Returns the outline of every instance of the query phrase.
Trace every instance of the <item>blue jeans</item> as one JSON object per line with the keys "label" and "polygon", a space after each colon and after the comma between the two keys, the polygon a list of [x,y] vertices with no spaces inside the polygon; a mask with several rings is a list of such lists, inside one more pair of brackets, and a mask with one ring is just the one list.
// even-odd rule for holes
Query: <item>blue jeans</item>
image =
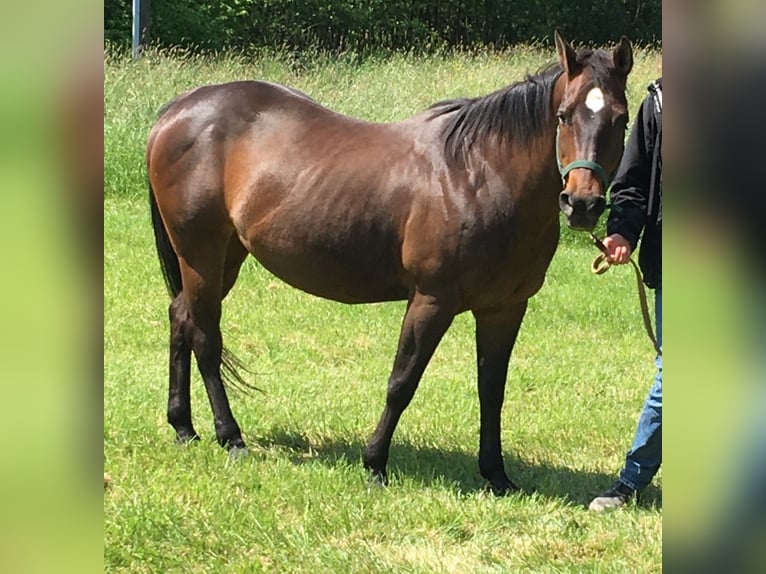
{"label": "blue jeans", "polygon": [[[654,383],[645,402],[640,416],[632,446],[626,456],[625,465],[620,474],[619,480],[626,485],[638,491],[642,490],[649,484],[661,465],[662,455],[662,355],[655,357],[657,372]],[[662,350],[662,292],[659,288],[655,293],[655,312],[657,339]]]}

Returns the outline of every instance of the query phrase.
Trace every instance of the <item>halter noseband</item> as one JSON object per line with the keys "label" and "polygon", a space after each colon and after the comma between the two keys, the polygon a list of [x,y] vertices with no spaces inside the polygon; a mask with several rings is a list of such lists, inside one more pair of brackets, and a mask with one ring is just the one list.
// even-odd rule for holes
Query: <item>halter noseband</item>
{"label": "halter noseband", "polygon": [[598,163],[588,160],[581,159],[575,160],[563,167],[559,150],[560,124],[556,132],[556,157],[558,168],[560,172],[564,186],[566,185],[566,177],[569,172],[577,168],[582,168],[589,169],[597,174],[601,180],[605,192],[608,188],[609,184],[609,180],[603,168]]}

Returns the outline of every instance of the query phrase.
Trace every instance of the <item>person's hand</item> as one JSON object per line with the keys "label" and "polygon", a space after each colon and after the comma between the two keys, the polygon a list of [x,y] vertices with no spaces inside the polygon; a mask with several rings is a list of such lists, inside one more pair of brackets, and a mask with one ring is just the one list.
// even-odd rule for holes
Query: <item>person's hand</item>
{"label": "person's hand", "polygon": [[630,258],[632,250],[629,242],[620,234],[613,234],[604,238],[602,241],[607,250],[607,256],[610,263],[619,264],[624,264],[628,262]]}

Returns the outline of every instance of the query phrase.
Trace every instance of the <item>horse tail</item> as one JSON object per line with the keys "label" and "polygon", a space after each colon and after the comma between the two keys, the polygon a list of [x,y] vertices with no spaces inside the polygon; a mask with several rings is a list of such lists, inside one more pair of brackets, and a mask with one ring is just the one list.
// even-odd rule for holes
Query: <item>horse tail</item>
{"label": "horse tail", "polygon": [[179,261],[168,235],[167,230],[161,217],[154,192],[149,182],[149,195],[151,210],[152,223],[156,247],[164,280],[169,293],[173,299],[182,291],[182,281]]}

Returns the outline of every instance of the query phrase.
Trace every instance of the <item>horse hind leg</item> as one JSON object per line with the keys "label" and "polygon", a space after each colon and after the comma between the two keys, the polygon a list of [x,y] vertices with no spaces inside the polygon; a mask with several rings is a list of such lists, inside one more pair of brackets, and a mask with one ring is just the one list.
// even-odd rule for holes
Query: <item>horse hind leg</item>
{"label": "horse hind leg", "polygon": [[[169,307],[170,335],[170,349],[169,368],[170,378],[167,413],[167,419],[175,431],[178,442],[183,444],[192,441],[199,440],[199,436],[195,430],[192,422],[190,388],[192,342],[194,326],[182,292],[173,299]],[[235,283],[241,265],[247,255],[247,251],[234,234],[230,240],[224,265],[222,299],[228,293]],[[230,372],[233,378],[242,380],[236,371],[238,360],[223,349],[222,363],[225,369]]]}
{"label": "horse hind leg", "polygon": [[174,428],[178,442],[183,443],[200,439],[192,424],[190,390],[191,348],[189,341],[191,334],[191,320],[182,294],[180,292],[173,300],[169,307],[170,333],[169,384],[167,419],[170,425]]}
{"label": "horse hind leg", "polygon": [[204,383],[213,414],[216,437],[219,444],[230,450],[245,448],[240,428],[232,413],[221,373],[223,346],[220,325],[222,300],[234,284],[240,266],[246,255],[244,248],[232,234],[218,240],[209,237],[203,246],[188,258],[180,257],[180,266],[183,283],[182,297],[188,313],[185,334],[187,343],[194,355]]}

